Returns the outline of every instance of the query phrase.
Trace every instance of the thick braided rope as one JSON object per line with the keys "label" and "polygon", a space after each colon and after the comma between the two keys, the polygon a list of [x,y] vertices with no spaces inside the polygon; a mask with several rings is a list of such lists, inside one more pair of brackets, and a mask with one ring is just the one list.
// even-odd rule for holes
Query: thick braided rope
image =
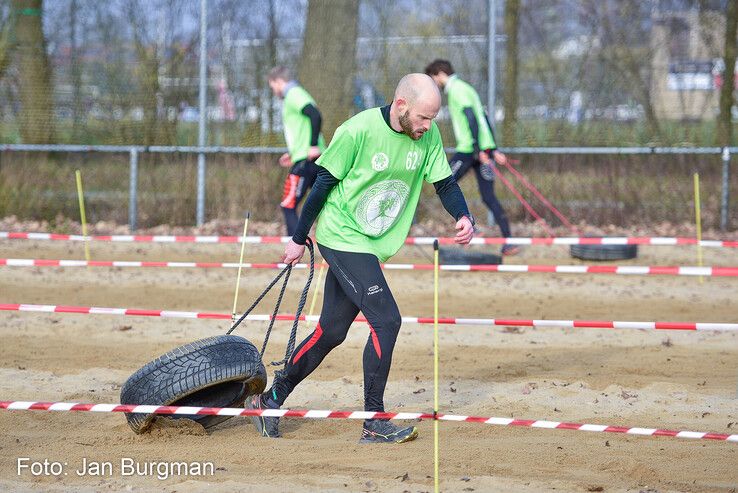
{"label": "thick braided rope", "polygon": [[284,280],[276,303],[265,335],[261,352],[260,357],[261,355],[262,360],[273,328],[276,317],[279,311],[292,269],[292,265],[291,264],[286,267],[287,273]]}
{"label": "thick braided rope", "polygon": [[233,325],[226,333],[226,335],[231,334],[235,328],[239,325],[267,294],[270,290],[276,283],[276,282],[292,267],[288,265],[275,277],[267,287],[257,298],[254,302],[242,315]]}
{"label": "thick braided rope", "polygon": [[314,248],[312,240],[308,236],[306,243],[310,256],[309,274],[299,300],[295,318],[293,324],[286,350],[284,360],[277,362],[272,362],[272,366],[279,366],[280,364],[284,364],[284,370],[286,370],[287,363],[295,347],[298,324],[299,324],[300,316],[306,303],[308,292],[314,276]]}

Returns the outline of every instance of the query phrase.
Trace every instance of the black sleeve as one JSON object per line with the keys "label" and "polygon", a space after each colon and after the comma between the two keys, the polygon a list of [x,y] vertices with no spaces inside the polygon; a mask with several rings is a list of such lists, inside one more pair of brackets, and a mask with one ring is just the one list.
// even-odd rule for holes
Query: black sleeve
{"label": "black sleeve", "polygon": [[463,111],[467,119],[470,130],[472,135],[474,152],[477,153],[479,150],[479,125],[476,117],[471,107],[466,107]]}
{"label": "black sleeve", "polygon": [[295,232],[291,240],[300,245],[304,245],[308,236],[312,226],[321,211],[330,192],[339,181],[329,171],[322,167],[320,167],[315,181],[302,209]]}
{"label": "black sleeve", "polygon": [[494,129],[492,125],[491,124],[489,117],[487,113],[484,113],[485,119],[490,130],[490,131],[492,138],[492,146],[489,150],[493,151],[497,149],[496,140],[494,133]]}
{"label": "black sleeve", "polygon": [[302,114],[306,116],[310,119],[311,127],[311,133],[310,146],[317,146],[321,129],[322,122],[322,118],[320,112],[314,105],[309,103],[310,104],[305,105],[301,111]]}
{"label": "black sleeve", "polygon": [[462,192],[458,184],[452,175],[433,184],[437,194],[448,213],[457,220],[466,215],[471,217],[468,207]]}

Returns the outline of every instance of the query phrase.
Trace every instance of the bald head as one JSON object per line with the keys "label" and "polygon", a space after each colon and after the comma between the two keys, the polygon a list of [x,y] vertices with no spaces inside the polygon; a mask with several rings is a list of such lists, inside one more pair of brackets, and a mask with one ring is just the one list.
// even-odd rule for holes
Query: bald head
{"label": "bald head", "polygon": [[403,77],[398,84],[390,110],[390,121],[393,128],[404,133],[414,140],[418,140],[431,128],[432,122],[439,112],[441,103],[441,95],[435,83],[429,76],[419,73],[412,73]]}
{"label": "bald head", "polygon": [[440,107],[441,97],[439,90],[432,78],[425,74],[417,73],[412,73],[403,77],[399,82],[395,91],[394,100],[402,99],[406,101],[410,106],[414,106],[418,102],[427,105]]}

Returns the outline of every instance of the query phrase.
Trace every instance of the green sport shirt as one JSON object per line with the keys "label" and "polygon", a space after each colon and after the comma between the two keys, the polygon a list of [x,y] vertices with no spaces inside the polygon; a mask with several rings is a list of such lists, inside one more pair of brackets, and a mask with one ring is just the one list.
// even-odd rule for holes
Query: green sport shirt
{"label": "green sport shirt", "polygon": [[[315,101],[302,86],[296,85],[287,90],[285,95],[282,108],[282,114],[285,140],[288,148],[288,152],[293,163],[306,159],[308,155],[312,131],[309,117],[303,114],[302,110],[307,104],[311,104],[315,105]],[[325,147],[325,143],[321,132],[318,141],[318,146],[322,151]]]}
{"label": "green sport shirt", "polygon": [[404,243],[410,228],[422,187],[422,179],[432,184],[451,175],[451,170],[444,152],[440,132],[435,124],[417,141],[390,128],[385,121],[379,108],[372,108],[355,115],[339,127],[326,151],[316,161],[340,181],[331,191],[319,216],[316,237],[319,243],[337,250],[374,254],[382,263],[396,253]]}
{"label": "green sport shirt", "polygon": [[487,122],[482,104],[477,93],[471,85],[460,79],[455,74],[450,76],[444,88],[448,101],[448,106],[456,143],[456,151],[463,153],[472,153],[474,149],[474,140],[464,110],[466,108],[471,108],[477,120],[479,132],[478,149],[484,150],[496,147],[492,133]]}

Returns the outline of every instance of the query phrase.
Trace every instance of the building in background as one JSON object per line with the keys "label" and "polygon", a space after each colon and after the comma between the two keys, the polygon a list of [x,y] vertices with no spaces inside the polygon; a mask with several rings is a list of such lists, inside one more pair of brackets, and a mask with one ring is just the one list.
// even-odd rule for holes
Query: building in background
{"label": "building in background", "polygon": [[654,15],[651,42],[653,57],[651,61],[653,106],[659,119],[690,121],[714,119],[718,113],[719,94],[722,81],[723,61],[720,57],[724,37],[725,19],[719,12],[691,10],[658,12]]}

